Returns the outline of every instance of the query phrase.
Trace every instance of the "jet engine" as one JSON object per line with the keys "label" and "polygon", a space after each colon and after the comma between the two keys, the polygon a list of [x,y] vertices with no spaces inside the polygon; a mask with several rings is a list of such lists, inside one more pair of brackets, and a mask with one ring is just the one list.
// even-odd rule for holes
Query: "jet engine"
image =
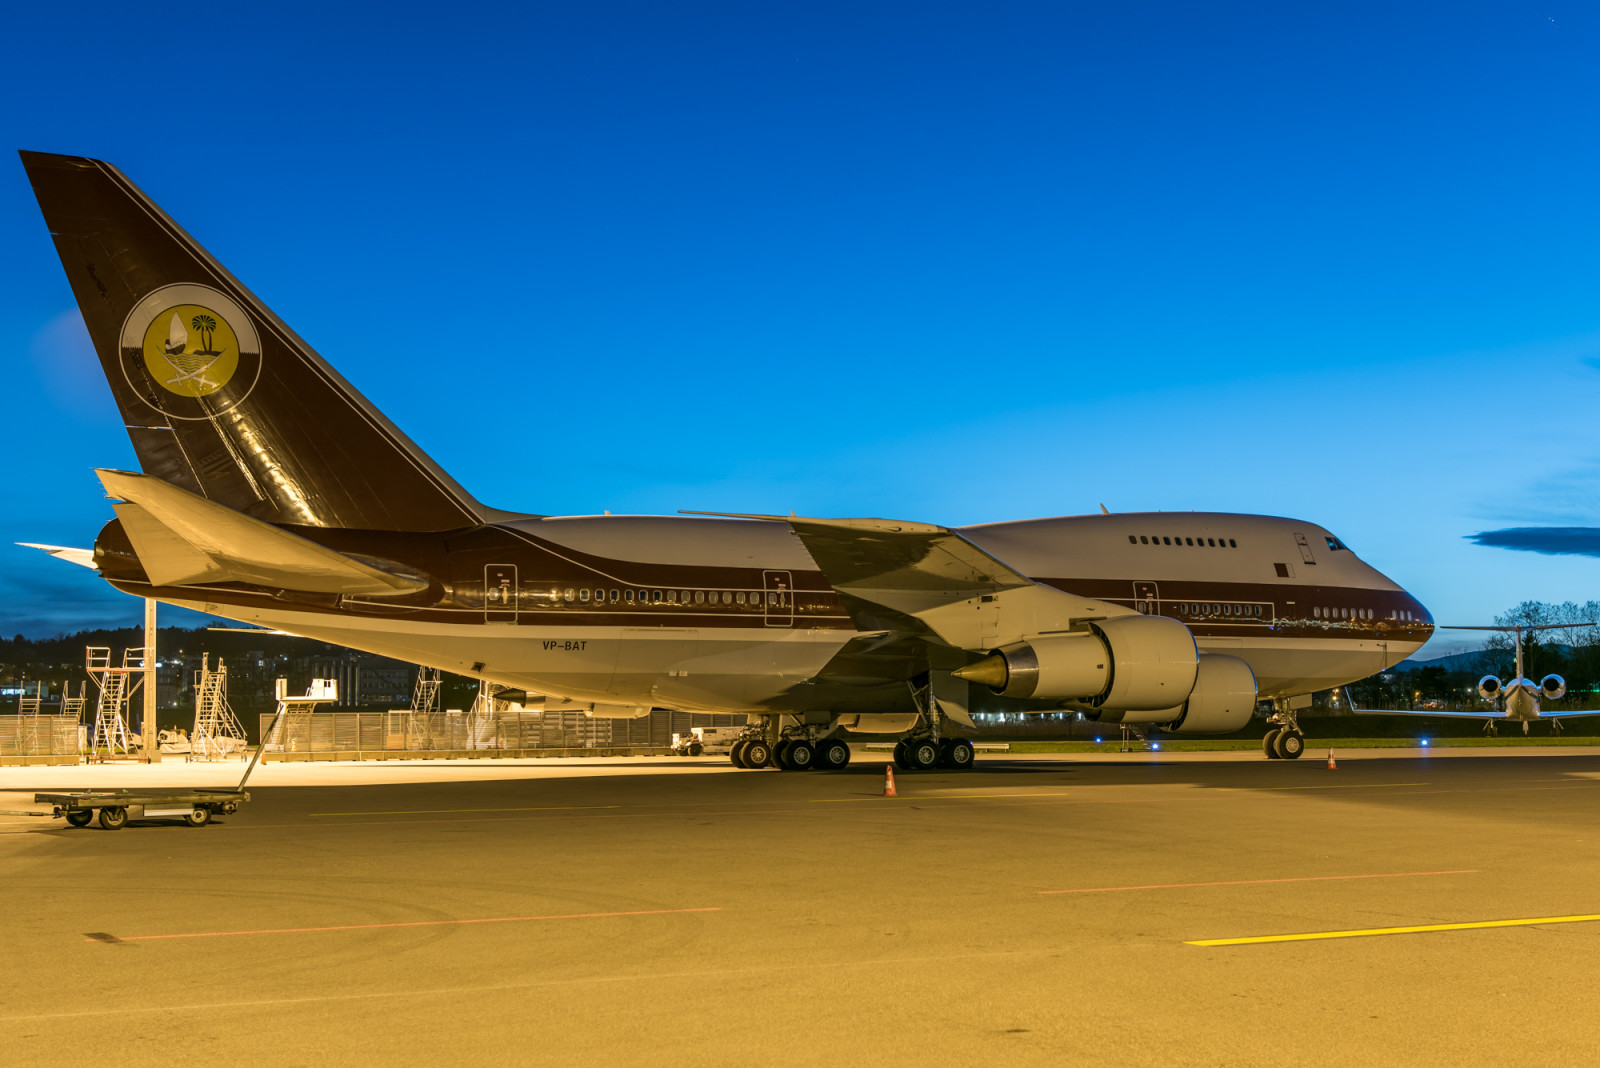
{"label": "jet engine", "polygon": [[1171,710],[1183,705],[1195,687],[1199,661],[1192,634],[1181,622],[1162,616],[1133,615],[1091,622],[1091,631],[1044,635],[998,649],[982,660],[952,673],[958,677],[986,685],[999,695],[1012,698],[1072,700],[1113,710]]}
{"label": "jet engine", "polygon": [[1478,694],[1486,700],[1494,700],[1501,695],[1503,688],[1502,681],[1497,677],[1490,674],[1480,679],[1478,686]]}
{"label": "jet engine", "polygon": [[1550,674],[1542,679],[1539,689],[1540,694],[1544,699],[1553,701],[1561,699],[1566,693],[1566,687],[1564,679],[1560,675]]}
{"label": "jet engine", "polygon": [[1229,733],[1245,727],[1254,712],[1258,694],[1257,681],[1248,663],[1237,657],[1215,654],[1201,654],[1198,659],[1198,670],[1194,689],[1173,720],[1162,729],[1182,733]]}

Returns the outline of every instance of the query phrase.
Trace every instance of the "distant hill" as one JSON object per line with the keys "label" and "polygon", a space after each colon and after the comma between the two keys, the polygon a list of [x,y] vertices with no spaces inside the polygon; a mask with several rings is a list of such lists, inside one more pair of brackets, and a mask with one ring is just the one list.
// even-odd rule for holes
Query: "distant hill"
{"label": "distant hill", "polygon": [[[1441,667],[1448,671],[1487,672],[1497,668],[1505,670],[1510,668],[1514,657],[1509,650],[1502,653],[1483,650],[1474,650],[1422,661],[1411,659],[1404,660],[1390,668],[1390,672],[1408,672],[1424,667]],[[1570,646],[1552,646],[1545,649],[1559,652],[1564,658],[1572,653]]]}

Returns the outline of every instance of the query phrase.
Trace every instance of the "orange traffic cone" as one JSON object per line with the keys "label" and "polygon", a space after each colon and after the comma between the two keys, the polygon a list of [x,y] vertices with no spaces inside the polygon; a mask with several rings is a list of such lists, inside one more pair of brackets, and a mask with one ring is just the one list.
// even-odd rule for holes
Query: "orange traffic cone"
{"label": "orange traffic cone", "polygon": [[1330,748],[1328,755],[1327,766],[1328,770],[1337,770],[1337,765],[1331,749]]}
{"label": "orange traffic cone", "polygon": [[885,764],[885,771],[886,774],[883,795],[885,797],[898,797],[896,789],[893,767],[891,764]]}

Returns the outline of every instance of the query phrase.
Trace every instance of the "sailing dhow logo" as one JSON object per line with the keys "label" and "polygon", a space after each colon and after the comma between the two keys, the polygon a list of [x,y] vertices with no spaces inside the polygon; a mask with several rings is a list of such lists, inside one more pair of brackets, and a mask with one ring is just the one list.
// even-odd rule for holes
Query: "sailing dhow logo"
{"label": "sailing dhow logo", "polygon": [[225,295],[206,286],[182,284],[163,287],[141,299],[125,320],[121,337],[123,371],[137,394],[157,410],[180,419],[210,418],[237,405],[254,385],[260,366],[260,345],[252,323],[241,307]]}

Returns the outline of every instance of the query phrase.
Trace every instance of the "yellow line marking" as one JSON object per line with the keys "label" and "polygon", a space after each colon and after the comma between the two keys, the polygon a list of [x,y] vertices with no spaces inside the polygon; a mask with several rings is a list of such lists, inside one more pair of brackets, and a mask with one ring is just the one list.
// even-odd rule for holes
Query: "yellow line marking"
{"label": "yellow line marking", "polygon": [[447,814],[489,812],[573,811],[616,809],[623,806],[617,805],[604,805],[602,806],[567,806],[451,809],[435,810],[394,810],[372,811],[328,812],[311,813],[310,816],[400,815],[425,814]]}
{"label": "yellow line marking", "polygon": [[1409,926],[1237,938],[1188,941],[1183,944],[1207,947],[1330,939],[1444,931],[1482,929],[1600,921],[1600,913],[1568,916]]}
{"label": "yellow line marking", "polygon": [[1410,783],[1348,784],[1334,784],[1307,786],[1275,787],[1268,785],[1256,787],[1222,787],[1218,789],[1224,792],[1272,792],[1292,790],[1362,789],[1367,788],[1404,787],[1428,786],[1432,783],[1422,782]]}
{"label": "yellow line marking", "polygon": [[[922,801],[957,800],[1000,798],[1039,798],[1064,797],[1069,795],[1063,793],[1010,793],[1006,794],[942,795],[920,795],[909,798],[898,798]],[[811,799],[811,803],[853,803],[883,800],[881,796],[853,798]]]}

